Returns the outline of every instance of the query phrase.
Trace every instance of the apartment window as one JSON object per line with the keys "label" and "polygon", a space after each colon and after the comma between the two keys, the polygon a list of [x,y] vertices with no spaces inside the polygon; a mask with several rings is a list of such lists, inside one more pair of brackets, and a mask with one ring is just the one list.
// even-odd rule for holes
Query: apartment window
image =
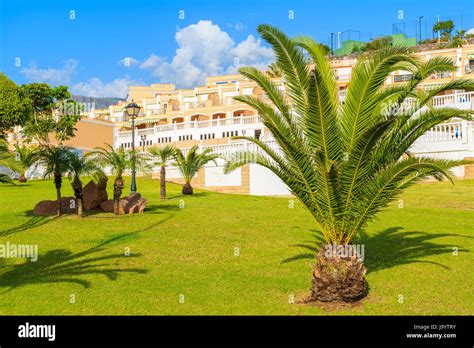
{"label": "apartment window", "polygon": [[262,132],[260,129],[256,129],[258,130],[255,130],[255,137],[257,140],[261,138],[260,137]]}
{"label": "apartment window", "polygon": [[[204,140],[213,139],[215,138],[215,133],[212,133],[208,134],[201,134],[200,136],[200,140]],[[192,137],[191,138],[192,140]]]}
{"label": "apartment window", "polygon": [[222,133],[222,137],[231,137],[238,136],[238,131],[226,131],[228,132],[224,132]]}
{"label": "apartment window", "polygon": [[469,59],[465,67],[465,71],[467,74],[472,73],[474,73],[474,59]]}
{"label": "apartment window", "polygon": [[431,75],[431,79],[438,79],[447,78],[451,77],[451,72],[447,71],[449,72],[444,72],[436,73]]}
{"label": "apartment window", "polygon": [[192,140],[192,135],[182,135],[184,136],[179,136],[179,141],[190,140]]}
{"label": "apartment window", "polygon": [[413,75],[411,74],[401,74],[403,75],[398,75],[394,76],[394,82],[401,82],[410,81],[412,79]]}

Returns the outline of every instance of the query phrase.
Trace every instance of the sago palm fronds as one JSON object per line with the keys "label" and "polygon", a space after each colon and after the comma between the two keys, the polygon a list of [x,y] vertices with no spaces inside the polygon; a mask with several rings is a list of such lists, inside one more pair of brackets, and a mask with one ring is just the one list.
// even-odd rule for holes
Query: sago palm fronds
{"label": "sago palm fronds", "polygon": [[[274,48],[276,64],[281,72],[284,90],[275,85],[266,74],[254,68],[244,67],[239,70],[242,75],[256,82],[268,98],[263,99],[248,95],[241,95],[234,98],[256,109],[278,146],[274,147],[252,137],[236,137],[256,144],[261,150],[253,153],[241,152],[226,161],[225,173],[249,163],[256,163],[267,168],[279,177],[310,212],[318,225],[327,245],[350,246],[353,237],[406,188],[426,177],[453,180],[449,169],[467,162],[409,156],[409,149],[416,140],[434,126],[454,118],[470,119],[469,112],[453,108],[432,108],[432,97],[452,89],[474,90],[474,80],[455,79],[425,93],[420,87],[420,83],[434,73],[452,71],[456,69],[452,61],[446,58],[435,58],[423,63],[403,48],[389,48],[360,56],[353,70],[345,101],[340,103],[336,81],[332,68],[320,45],[309,37],[290,38],[273,26],[260,25],[257,32]],[[366,294],[365,267],[360,259],[330,258],[321,248],[314,268],[311,299],[353,301]],[[400,70],[409,71],[413,76],[409,82],[394,86],[384,86],[391,73]]]}
{"label": "sago palm fronds", "polygon": [[211,161],[217,165],[216,161],[219,157],[219,155],[213,154],[211,149],[206,149],[200,153],[198,152],[199,148],[197,144],[189,149],[186,155],[180,150],[176,151],[175,156],[175,161],[174,165],[178,168],[184,179],[185,183],[183,186],[182,193],[185,194],[193,194],[193,189],[190,183],[192,179],[204,165]]}
{"label": "sago palm fronds", "polygon": [[155,146],[147,149],[148,155],[151,161],[150,166],[160,166],[160,199],[166,199],[166,166],[168,165],[169,161],[173,159],[176,153],[177,149],[173,146],[169,145],[164,146],[160,147]]}
{"label": "sago palm fronds", "polygon": [[104,172],[100,167],[97,162],[88,157],[83,156],[78,154],[74,152],[71,152],[69,158],[68,177],[71,183],[73,189],[77,204],[78,210],[78,215],[81,216],[83,215],[83,184],[81,178],[83,176],[91,176],[93,180],[97,183],[101,180],[105,180],[107,178]]}
{"label": "sago palm fronds", "polygon": [[[258,27],[259,33],[274,49],[278,66],[285,82],[285,93],[275,86],[265,74],[254,68],[246,67],[240,69],[241,74],[257,83],[264,91],[271,103],[267,103],[254,96],[236,96],[236,100],[243,102],[256,109],[278,144],[279,151],[273,150],[259,140],[248,137],[236,137],[255,143],[263,150],[264,154],[239,154],[225,165],[228,172],[253,161],[268,168],[278,176],[312,213],[328,243],[346,244],[384,207],[399,194],[401,190],[427,176],[451,178],[450,169],[465,162],[419,158],[401,159],[416,139],[434,126],[455,117],[470,118],[466,111],[450,108],[435,109],[428,107],[433,96],[450,89],[474,90],[474,82],[460,79],[446,83],[427,93],[419,92],[419,83],[434,73],[455,70],[453,62],[445,58],[435,58],[423,64],[403,48],[391,48],[360,57],[353,71],[344,105],[339,104],[336,80],[328,59],[317,42],[308,37],[289,38],[277,29],[266,24]],[[413,72],[413,79],[408,83],[398,87],[384,88],[384,84],[390,73],[401,69]],[[403,107],[409,99],[417,101],[409,107]],[[306,64],[305,56],[312,58],[310,67]]]}
{"label": "sago palm fronds", "polygon": [[63,146],[56,146],[48,144],[49,145],[40,145],[35,151],[33,155],[33,162],[44,168],[44,177],[53,177],[57,196],[57,215],[61,215],[61,197],[62,177],[68,172],[69,168],[70,153],[73,149],[71,147]]}

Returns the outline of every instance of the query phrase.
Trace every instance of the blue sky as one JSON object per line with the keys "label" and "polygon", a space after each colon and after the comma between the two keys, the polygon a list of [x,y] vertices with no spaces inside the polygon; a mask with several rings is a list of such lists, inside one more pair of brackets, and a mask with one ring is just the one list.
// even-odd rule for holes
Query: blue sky
{"label": "blue sky", "polygon": [[[392,23],[404,23],[407,35],[416,35],[418,17],[423,15],[422,36],[431,35],[430,28],[438,15],[443,19],[453,19],[459,29],[462,21],[464,29],[474,27],[474,0],[440,1],[400,0],[369,1],[267,0],[202,1],[174,0],[101,0],[0,0],[0,69],[18,84],[42,80],[53,85],[67,84],[74,93],[96,96],[124,96],[128,85],[161,82],[175,83],[182,87],[191,87],[202,82],[207,75],[235,72],[238,65],[252,65],[263,67],[272,60],[272,54],[265,43],[258,40],[256,28],[259,23],[274,24],[290,35],[307,34],[328,45],[330,33],[350,29],[360,31],[361,39],[365,40],[383,34],[392,34]],[[359,33],[354,31],[351,36],[357,40]]]}

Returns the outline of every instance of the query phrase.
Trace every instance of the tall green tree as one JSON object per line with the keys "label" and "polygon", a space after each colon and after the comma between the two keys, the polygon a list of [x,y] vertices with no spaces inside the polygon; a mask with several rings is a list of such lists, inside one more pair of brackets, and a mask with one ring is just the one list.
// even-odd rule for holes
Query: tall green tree
{"label": "tall green tree", "polygon": [[69,155],[68,164],[69,164],[68,173],[68,177],[71,183],[75,196],[78,209],[78,214],[81,218],[83,215],[83,184],[81,178],[83,176],[91,176],[93,180],[97,183],[102,180],[106,180],[106,175],[97,162],[79,154],[76,152],[71,151]]}
{"label": "tall green tree", "polygon": [[199,154],[199,148],[196,144],[188,150],[186,156],[181,149],[175,152],[175,161],[174,165],[178,168],[183,177],[185,182],[182,188],[182,194],[187,195],[193,195],[193,188],[191,185],[191,181],[192,179],[204,165],[211,161],[213,161],[217,166],[216,159],[220,157],[216,154],[212,154],[212,149],[206,149]]}
{"label": "tall green tree", "polygon": [[454,24],[452,20],[448,20],[446,21],[440,21],[434,24],[432,28],[433,32],[440,32],[442,36],[448,39],[451,37],[452,30],[454,29]]}
{"label": "tall green tree", "polygon": [[18,86],[5,75],[0,72],[0,137],[4,136],[6,132],[11,130],[15,126],[19,125],[20,126],[24,125],[31,115],[32,109],[31,101],[20,87]]}
{"label": "tall green tree", "polygon": [[53,135],[57,143],[61,145],[67,140],[73,138],[76,130],[75,125],[80,119],[80,107],[73,100],[69,99],[71,96],[66,86],[60,86],[52,88],[47,84],[43,83],[33,83],[20,86],[23,92],[31,102],[33,111],[32,115],[24,125],[23,132],[28,138],[37,140],[43,144],[50,144],[51,140],[50,136]]}
{"label": "tall green tree", "polygon": [[[325,241],[316,256],[310,299],[326,301],[338,300],[351,301],[362,297],[366,294],[365,267],[360,257],[340,257],[331,252],[331,244],[350,253],[353,238],[384,208],[406,188],[427,177],[453,179],[449,169],[466,162],[407,156],[410,146],[422,135],[436,125],[454,118],[470,119],[469,112],[447,107],[433,109],[429,104],[433,97],[448,90],[457,89],[474,90],[474,81],[458,79],[445,83],[426,93],[419,88],[420,82],[437,72],[453,71],[455,67],[450,59],[438,57],[423,64],[403,48],[389,48],[361,56],[352,71],[352,77],[344,104],[339,104],[337,83],[329,61],[317,43],[310,37],[289,38],[277,28],[262,24],[257,31],[272,47],[286,83],[286,95],[264,74],[255,68],[244,67],[239,70],[241,74],[257,83],[265,92],[271,103],[249,95],[234,98],[257,110],[265,125],[272,134],[278,146],[273,147],[253,137],[236,137],[256,144],[260,151],[239,153],[227,161],[225,169],[227,173],[248,163],[256,163],[267,168],[278,176],[311,213]],[[390,73],[398,70],[409,70],[413,75],[412,80],[402,85],[387,88],[384,83]],[[307,69],[306,56],[312,57],[312,69]],[[417,101],[408,107],[406,102],[409,96]]]}
{"label": "tall green tree", "polygon": [[35,150],[34,160],[36,164],[44,168],[44,177],[53,177],[56,190],[57,202],[57,216],[61,215],[61,199],[62,177],[68,173],[70,166],[70,161],[72,148],[65,146],[56,146],[48,144],[42,144]]}
{"label": "tall green tree", "polygon": [[166,199],[166,167],[169,163],[169,161],[173,159],[176,153],[177,149],[173,146],[169,145],[166,145],[162,147],[153,146],[155,147],[148,148],[147,152],[151,160],[151,166],[160,166],[160,199]]}

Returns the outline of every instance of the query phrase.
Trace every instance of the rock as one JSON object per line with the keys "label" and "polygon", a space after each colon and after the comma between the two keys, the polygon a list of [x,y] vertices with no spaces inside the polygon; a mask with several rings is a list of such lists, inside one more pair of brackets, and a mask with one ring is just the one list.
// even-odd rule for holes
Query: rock
{"label": "rock", "polygon": [[[141,213],[146,209],[147,200],[138,193],[134,193],[136,194],[131,194],[125,197],[121,198],[119,202],[118,213],[121,214],[126,214]],[[114,200],[108,200],[100,203],[101,209],[106,212],[114,212]]]}
{"label": "rock", "polygon": [[98,208],[101,202],[107,201],[108,197],[107,190],[106,191],[107,185],[107,178],[103,179],[105,180],[101,180],[96,184],[92,179],[83,189],[83,206],[85,210],[92,210]]}
{"label": "rock", "polygon": [[[114,201],[112,200],[108,200],[101,202],[99,205],[101,209],[105,212],[112,213],[114,212]],[[119,202],[119,214],[124,214],[124,209],[125,201],[123,201],[122,198]]]}
{"label": "rock", "polygon": [[[57,207],[57,201],[45,200],[46,201],[41,201],[36,204],[33,210],[33,215],[55,215]],[[75,197],[61,197],[61,211],[63,214],[72,213],[77,213],[77,207]]]}
{"label": "rock", "polygon": [[[77,214],[77,205],[75,197],[61,197],[61,212],[64,214],[73,213]],[[54,201],[55,203],[57,202],[55,201]]]}
{"label": "rock", "polygon": [[48,200],[44,200],[46,201],[41,201],[36,204],[33,210],[33,215],[52,215],[56,214],[56,201]]}
{"label": "rock", "polygon": [[124,201],[126,201],[124,208],[125,213],[139,213],[143,212],[146,207],[147,200],[140,195],[139,193],[134,193],[136,194],[131,194],[123,198]]}

